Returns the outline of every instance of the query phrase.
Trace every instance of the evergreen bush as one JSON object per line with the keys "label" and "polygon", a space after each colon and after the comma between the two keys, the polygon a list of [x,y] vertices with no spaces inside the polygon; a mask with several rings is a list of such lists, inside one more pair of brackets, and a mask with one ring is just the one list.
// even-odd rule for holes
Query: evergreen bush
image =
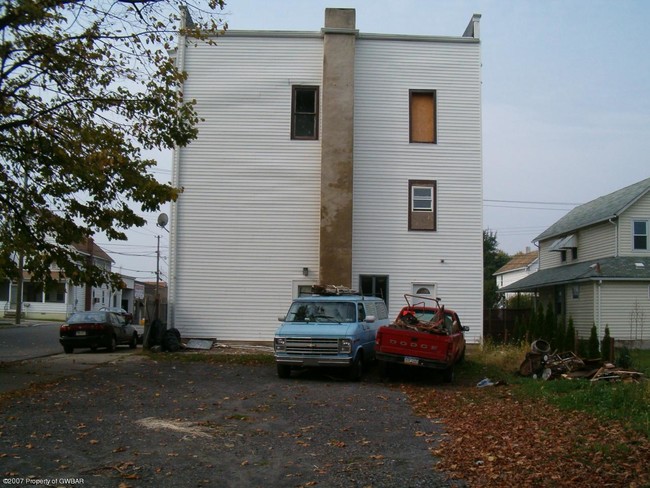
{"label": "evergreen bush", "polygon": [[591,359],[600,358],[600,346],[598,338],[597,331],[595,324],[593,324],[591,330],[590,336],[588,342],[588,357]]}
{"label": "evergreen bush", "polygon": [[564,339],[564,348],[563,346],[564,351],[570,351],[577,352],[576,343],[576,337],[574,325],[572,317],[570,317]]}
{"label": "evergreen bush", "polygon": [[613,357],[612,352],[612,340],[610,335],[610,331],[608,325],[606,325],[604,337],[602,341],[601,349],[601,353],[603,360],[608,361],[612,361]]}
{"label": "evergreen bush", "polygon": [[624,345],[619,351],[618,360],[616,361],[616,365],[622,368],[628,368],[632,367],[632,360],[629,349]]}

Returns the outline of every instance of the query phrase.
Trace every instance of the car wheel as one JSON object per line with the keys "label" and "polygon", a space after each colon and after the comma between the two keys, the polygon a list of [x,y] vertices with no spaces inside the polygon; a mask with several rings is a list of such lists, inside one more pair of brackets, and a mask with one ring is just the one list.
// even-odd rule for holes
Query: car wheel
{"label": "car wheel", "polygon": [[349,372],[348,376],[351,381],[358,381],[361,379],[363,372],[363,366],[364,366],[363,362],[362,353],[358,353],[349,368]]}
{"label": "car wheel", "polygon": [[449,383],[453,382],[454,378],[454,367],[450,366],[443,371],[443,379],[445,383]]}
{"label": "car wheel", "polygon": [[131,349],[135,349],[137,346],[138,340],[138,336],[137,332],[134,332],[134,333],[131,340],[129,344],[129,346]]}
{"label": "car wheel", "polygon": [[64,346],[64,352],[67,354],[72,354],[74,350],[75,349],[71,346]]}
{"label": "car wheel", "polygon": [[284,364],[277,364],[277,373],[279,378],[289,378],[290,376],[291,370],[291,366]]}
{"label": "car wheel", "polygon": [[108,346],[108,350],[109,352],[113,352],[115,351],[117,346],[116,337],[112,335],[110,345]]}

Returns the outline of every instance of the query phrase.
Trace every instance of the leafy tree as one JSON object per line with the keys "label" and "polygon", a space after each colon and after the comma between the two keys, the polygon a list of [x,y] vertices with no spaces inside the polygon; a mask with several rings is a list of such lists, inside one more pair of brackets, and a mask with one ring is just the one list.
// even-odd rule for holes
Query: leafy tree
{"label": "leafy tree", "polygon": [[510,256],[506,253],[498,249],[497,233],[484,229],[483,234],[484,296],[484,308],[495,308],[500,301],[501,297],[497,290],[496,278],[492,275],[510,260]]}
{"label": "leafy tree", "polygon": [[30,273],[33,281],[49,282],[49,266],[55,265],[74,283],[118,283],[117,277],[80,259],[70,246],[102,231],[109,239],[126,240],[125,229],[146,224],[137,211],[156,211],[166,202],[176,199],[181,190],[158,182],[149,171],[157,162],[143,156],[143,150],[162,150],[186,145],[196,137],[198,119],[192,101],[183,100],[181,89],[185,77],[168,54],[175,41],[181,15],[191,12],[196,21],[185,23],[187,36],[206,37],[218,30],[221,21],[215,16],[224,5],[223,0],[196,0],[197,4],[180,6],[165,0],[2,0],[0,10],[0,267],[6,276],[15,279],[22,275],[22,269]]}
{"label": "leafy tree", "polygon": [[517,294],[507,299],[507,308],[512,309],[533,309],[534,305],[533,295],[528,293],[517,293]]}

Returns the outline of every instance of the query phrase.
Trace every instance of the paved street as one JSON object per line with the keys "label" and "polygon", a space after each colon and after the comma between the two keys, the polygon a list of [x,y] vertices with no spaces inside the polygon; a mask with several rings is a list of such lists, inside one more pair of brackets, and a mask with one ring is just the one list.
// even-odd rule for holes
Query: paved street
{"label": "paved street", "polygon": [[20,326],[12,325],[12,322],[4,320],[0,324],[0,362],[5,362],[22,360],[46,356],[62,352],[62,348],[58,342],[60,322],[51,322],[23,321]]}

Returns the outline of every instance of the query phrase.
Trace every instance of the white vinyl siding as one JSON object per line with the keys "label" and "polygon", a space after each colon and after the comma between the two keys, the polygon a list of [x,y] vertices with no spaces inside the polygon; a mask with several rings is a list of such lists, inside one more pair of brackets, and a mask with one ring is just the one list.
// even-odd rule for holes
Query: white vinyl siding
{"label": "white vinyl siding", "polygon": [[[404,293],[411,293],[413,282],[436,283],[436,292],[448,307],[458,312],[464,325],[469,326],[468,341],[477,342],[482,334],[482,190],[480,67],[480,47],[477,43],[420,42],[361,38],[357,40],[355,80],[355,105],[353,286],[358,286],[358,275],[389,275],[389,316],[393,317],[404,304]],[[437,144],[409,144],[409,90],[435,90],[437,105]],[[437,228],[435,232],[418,233],[408,231],[408,180],[436,180]]]}
{"label": "white vinyl siding", "polygon": [[611,257],[616,255],[616,223],[605,222],[596,226],[591,227],[580,230],[578,234],[578,261],[589,261],[606,257]]}
{"label": "white vinyl siding", "polygon": [[616,225],[612,223],[606,222],[590,227],[584,228],[571,233],[576,235],[578,259],[573,261],[571,248],[566,250],[567,258],[565,262],[561,262],[561,253],[558,251],[549,251],[549,249],[556,240],[563,236],[553,238],[540,243],[540,269],[547,269],[553,267],[603,258],[615,256],[616,232]]}
{"label": "white vinyl siding", "polygon": [[[650,256],[650,249],[644,250],[634,249],[633,244],[633,222],[639,220],[644,220],[649,223],[647,225],[647,230],[650,231],[650,194],[647,194],[625,211],[620,219],[620,232],[619,236],[620,242],[620,254],[623,256],[637,255],[635,256]],[[650,246],[650,237],[648,243]]]}
{"label": "white vinyl siding", "polygon": [[[319,36],[231,34],[217,39],[217,46],[191,46],[178,56],[189,75],[183,91],[186,99],[196,99],[200,122],[198,139],[175,154],[174,185],[185,188],[172,210],[169,319],[183,336],[224,340],[270,341],[278,325],[277,317],[285,314],[300,283],[319,281],[321,141],[290,140],[291,92],[293,85],[322,86],[322,40]],[[482,335],[482,192],[480,48],[476,41],[403,41],[361,38],[356,39],[354,166],[354,191],[352,287],[358,287],[359,275],[389,275],[389,316],[395,316],[414,282],[434,283],[445,304],[458,312],[464,325],[471,327],[467,341],[478,342]],[[409,94],[409,90],[437,90],[437,144],[409,144]],[[416,235],[408,230],[408,180],[436,180],[437,231]]]}
{"label": "white vinyl siding", "polygon": [[305,279],[302,268],[308,268],[309,279],[318,280],[320,193],[320,141],[290,140],[292,84],[317,86],[321,83],[322,43],[321,38],[231,37],[227,35],[217,40],[217,46],[200,45],[186,49],[184,69],[190,74],[183,90],[187,99],[196,99],[198,115],[206,120],[199,124],[199,137],[188,147],[180,150],[177,186],[184,187],[172,223],[176,246],[174,255],[176,272],[171,278],[170,295],[172,320],[183,336],[237,340],[270,341],[278,325],[277,317],[286,313],[293,295],[292,282]]}
{"label": "white vinyl siding", "polygon": [[[650,340],[650,326],[647,321],[650,316],[650,299],[648,295],[648,282],[604,282],[599,293],[597,284],[595,288],[594,307],[594,315],[600,338],[604,335],[605,325],[609,326],[611,336],[618,340]],[[600,292],[600,306],[598,297]]]}
{"label": "white vinyl siding", "polygon": [[[567,285],[565,290],[566,310],[566,326],[570,317],[572,318],[576,332],[579,336],[584,338],[589,336],[591,328],[594,322],[594,291],[596,284],[590,281]],[[572,290],[574,286],[579,286],[579,298],[572,298]]]}

